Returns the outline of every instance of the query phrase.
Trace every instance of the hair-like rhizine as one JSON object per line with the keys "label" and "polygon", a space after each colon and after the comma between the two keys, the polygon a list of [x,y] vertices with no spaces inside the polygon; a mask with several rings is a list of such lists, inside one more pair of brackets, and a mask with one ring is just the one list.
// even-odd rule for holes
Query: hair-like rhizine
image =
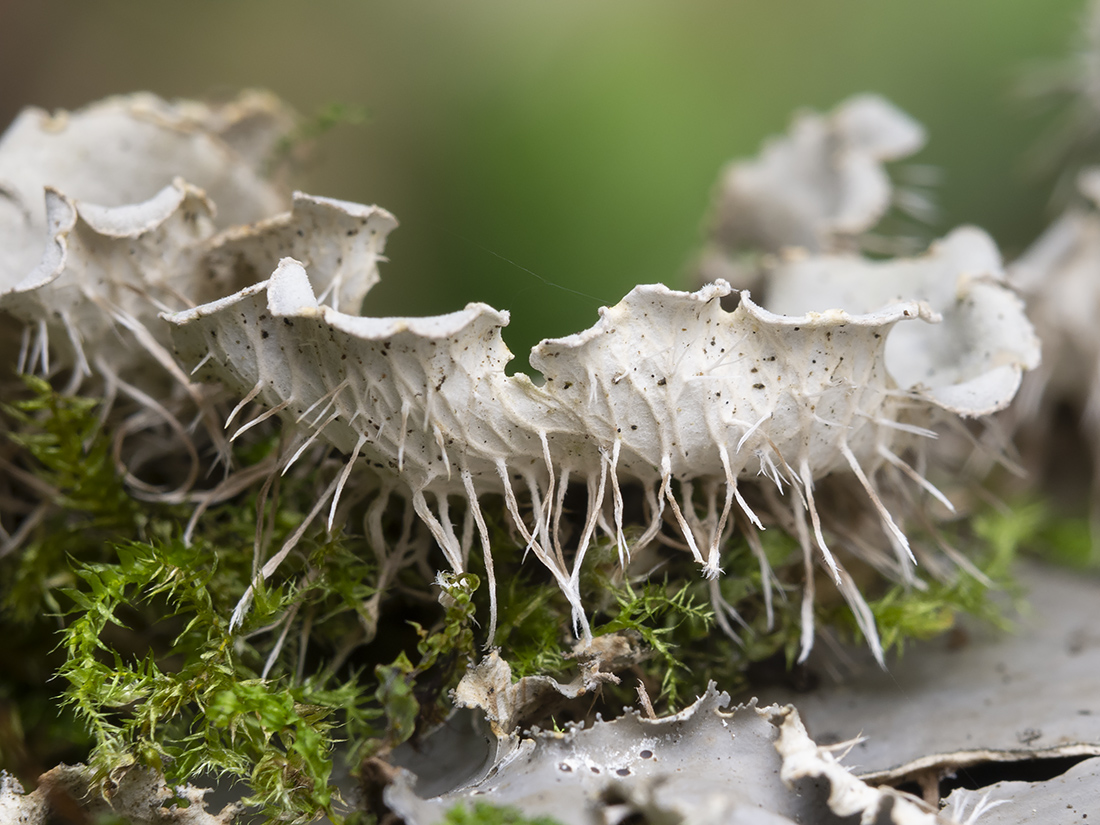
{"label": "hair-like rhizine", "polygon": [[[587,331],[538,345],[530,359],[546,380],[538,386],[524,374],[505,375],[504,366],[511,356],[499,335],[508,315],[481,304],[432,318],[372,318],[347,315],[317,303],[305,269],[294,259],[284,259],[270,279],[210,304],[170,316],[178,356],[202,378],[222,380],[246,400],[261,404],[260,418],[277,414],[303,434],[304,441],[288,463],[319,438],[345,454],[346,466],[330,486],[329,526],[354,463],[363,461],[385,479],[386,495],[402,489],[456,573],[465,569],[475,531],[492,578],[491,547],[479,499],[498,493],[528,550],[550,571],[572,606],[574,629],[585,642],[592,637],[579,590],[579,570],[598,529],[617,544],[622,559],[657,536],[668,513],[693,556],[710,579],[719,575],[719,548],[738,510],[749,532],[764,526],[742,493],[742,485],[771,485],[793,517],[806,568],[804,654],[812,642],[813,551],[818,552],[873,643],[876,638],[867,606],[825,540],[814,484],[831,473],[848,473],[861,485],[904,569],[914,560],[907,539],[884,504],[874,481],[880,466],[900,467],[924,489],[935,489],[898,455],[926,430],[931,401],[895,383],[885,367],[886,338],[895,324],[933,322],[939,318],[924,302],[899,302],[860,316],[838,310],[779,316],[760,307],[743,291],[732,313],[720,306],[732,288],[720,281],[688,294],[657,285],[637,287]],[[622,487],[641,484],[649,507],[649,523],[631,547],[625,542]],[[588,498],[582,527],[573,548],[563,548],[561,527],[566,487],[583,483]],[[450,501],[463,500],[466,525],[457,530]],[[524,517],[523,497],[533,515]]]}

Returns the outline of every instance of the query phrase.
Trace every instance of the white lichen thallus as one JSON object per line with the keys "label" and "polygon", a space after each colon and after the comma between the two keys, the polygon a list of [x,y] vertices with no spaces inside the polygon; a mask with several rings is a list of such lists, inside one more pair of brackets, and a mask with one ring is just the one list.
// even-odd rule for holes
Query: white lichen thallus
{"label": "white lichen thallus", "polygon": [[[798,538],[804,560],[802,657],[813,643],[814,561],[819,557],[881,657],[871,613],[830,542],[844,530],[830,523],[816,486],[827,476],[851,480],[867,499],[881,535],[846,539],[846,548],[890,575],[906,580],[916,556],[884,495],[883,478],[901,477],[944,503],[950,502],[904,456],[940,415],[980,416],[1008,405],[1024,371],[1038,363],[1038,347],[1018,300],[1004,285],[996,248],[979,230],[958,230],[921,259],[874,262],[836,252],[840,240],[869,227],[890,201],[881,161],[911,152],[924,138],[917,127],[879,99],[858,98],[823,121],[801,119],[787,147],[733,173],[733,223],[757,212],[753,198],[802,191],[784,157],[800,157],[845,193],[840,216],[823,208],[788,225],[764,227],[781,250],[801,231],[826,254],[787,255],[772,263],[755,302],[745,290],[730,313],[719,302],[735,292],[721,279],[694,292],[639,286],[584,332],[539,344],[530,359],[546,382],[504,373],[511,355],[499,335],[509,316],[483,304],[428,318],[368,318],[339,311],[358,306],[374,282],[393,217],[378,208],[297,194],[290,210],[244,227],[214,224],[209,194],[229,205],[217,215],[271,216],[285,201],[227,146],[217,150],[230,168],[205,193],[180,180],[157,192],[148,181],[187,173],[220,138],[193,110],[143,96],[110,100],[53,125],[21,118],[0,147],[0,178],[28,204],[50,169],[26,174],[19,153],[53,139],[70,148],[108,127],[119,133],[100,149],[110,158],[103,168],[127,183],[106,208],[55,193],[42,264],[29,279],[21,263],[41,249],[39,234],[23,232],[0,289],[0,305],[27,323],[24,368],[71,369],[73,389],[98,375],[145,406],[131,428],[163,419],[188,446],[192,467],[179,489],[147,493],[197,503],[197,513],[260,478],[285,472],[319,443],[340,452],[344,461],[286,544],[265,562],[259,536],[254,549],[257,577],[268,577],[326,507],[329,530],[340,524],[345,490],[368,497],[366,525],[386,581],[427,548],[412,538],[412,523],[419,518],[455,573],[466,571],[474,541],[480,543],[491,585],[490,642],[497,617],[491,540],[481,500],[497,494],[524,545],[552,575],[571,605],[574,630],[585,642],[592,636],[579,586],[584,558],[600,534],[616,545],[622,565],[671,524],[708,579],[718,581],[722,542],[739,527],[771,581],[757,531],[774,524]],[[191,492],[199,456],[178,414],[147,388],[167,377],[210,419],[214,410],[195,382],[221,381],[240,399],[225,419],[234,439],[277,416],[293,433],[279,457],[232,475],[209,491]],[[395,496],[407,502],[400,537],[391,546],[382,529],[383,511]],[[585,491],[584,515],[567,543],[567,491]],[[625,487],[642,491],[643,524],[629,525]],[[711,585],[723,628],[740,618]],[[120,336],[132,342],[123,365],[106,357]],[[219,427],[210,426],[209,441],[227,450]],[[79,191],[94,170],[80,171],[71,184]],[[826,148],[842,138],[844,164]],[[754,187],[778,174],[785,185]],[[263,409],[238,426],[251,404]],[[223,178],[249,183],[226,191]],[[170,337],[180,364],[168,357]]]}
{"label": "white lichen thallus", "polygon": [[[425,318],[371,318],[348,315],[317,303],[304,266],[285,258],[269,279],[214,303],[169,316],[178,355],[186,363],[201,364],[197,376],[218,379],[301,433],[293,461],[307,445],[321,439],[342,452],[346,460],[315,509],[328,505],[330,529],[336,518],[340,495],[358,462],[379,477],[386,497],[403,493],[456,574],[465,571],[475,535],[493,580],[491,543],[480,501],[486,495],[499,495],[526,548],[548,569],[572,606],[574,630],[583,641],[591,639],[578,573],[598,531],[617,544],[622,561],[659,535],[668,514],[693,557],[710,579],[719,575],[719,548],[737,520],[750,533],[765,526],[744,495],[741,487],[768,488],[769,520],[792,527],[804,554],[803,658],[813,643],[814,553],[819,554],[877,654],[881,655],[870,610],[828,543],[814,485],[829,474],[849,475],[863,489],[896,556],[895,568],[907,571],[915,559],[904,533],[882,500],[875,478],[883,467],[912,479],[943,502],[947,499],[899,455],[929,431],[935,413],[982,414],[1007,403],[1003,368],[1015,380],[1038,354],[1018,301],[1001,285],[990,300],[1005,324],[1013,324],[1018,346],[982,356],[949,350],[958,333],[949,322],[935,326],[950,343],[937,346],[955,360],[914,382],[890,369],[888,341],[895,325],[913,326],[941,320],[925,301],[895,301],[860,315],[837,309],[780,315],[761,308],[743,291],[733,312],[723,311],[719,300],[733,291],[722,281],[688,294],[657,285],[638,287],[585,332],[539,344],[530,361],[546,378],[540,386],[522,374],[504,374],[510,355],[499,334],[508,316],[480,303],[447,315]],[[972,283],[991,284],[941,259],[967,243],[957,238],[924,259],[934,278],[948,278],[955,293]],[[623,487],[641,487],[649,519],[632,545],[625,541]],[[563,547],[566,491],[572,483],[586,488],[586,511],[574,546]],[[881,280],[890,265],[841,260],[835,268],[878,266]],[[260,571],[268,576],[288,550],[285,546]],[[455,498],[465,504],[458,524],[452,507]],[[857,288],[839,276],[844,291]]]}

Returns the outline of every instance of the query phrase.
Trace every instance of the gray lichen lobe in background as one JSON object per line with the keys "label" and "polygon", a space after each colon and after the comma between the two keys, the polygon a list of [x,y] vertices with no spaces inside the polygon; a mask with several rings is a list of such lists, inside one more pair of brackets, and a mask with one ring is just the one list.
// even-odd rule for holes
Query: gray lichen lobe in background
{"label": "gray lichen lobe in background", "polygon": [[763,692],[767,701],[796,702],[809,731],[820,740],[839,741],[861,736],[850,757],[859,775],[876,782],[900,782],[990,762],[1018,762],[1048,758],[1100,755],[1100,602],[1097,598],[1098,578],[1029,563],[1020,568],[1020,580],[1026,585],[1029,608],[1008,634],[965,621],[957,634],[914,644],[902,659],[891,662],[888,673],[867,661],[843,683],[800,694],[775,690]]}

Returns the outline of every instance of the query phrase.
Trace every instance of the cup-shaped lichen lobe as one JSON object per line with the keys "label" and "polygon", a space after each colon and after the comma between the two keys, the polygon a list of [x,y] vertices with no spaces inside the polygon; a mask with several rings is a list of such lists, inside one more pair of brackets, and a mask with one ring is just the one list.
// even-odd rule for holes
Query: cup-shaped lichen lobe
{"label": "cup-shaped lichen lobe", "polygon": [[[774,466],[807,465],[815,478],[847,463],[842,443],[862,460],[871,457],[884,435],[870,436],[874,421],[890,415],[892,385],[882,362],[885,339],[896,321],[930,317],[926,306],[910,302],[858,317],[838,310],[794,316],[774,314],[755,305],[746,292],[733,312],[723,310],[719,299],[733,291],[721,281],[693,293],[677,292],[660,285],[638,287],[585,332],[539,344],[530,361],[546,378],[540,387],[522,375],[506,376],[503,369],[510,355],[499,334],[507,316],[481,304],[436,318],[366,318],[346,315],[318,305],[303,267],[287,259],[267,283],[236,294],[242,305],[230,312],[232,298],[175,316],[182,353],[196,362],[206,356],[205,347],[232,373],[236,388],[350,454],[361,449],[372,463],[395,469],[412,488],[454,493],[463,489],[455,471],[462,469],[490,488],[504,465],[543,476],[567,470],[587,477],[613,464],[620,477],[650,483],[662,478],[754,477]],[[186,328],[200,318],[208,333],[197,336]]]}
{"label": "cup-shaped lichen lobe", "polygon": [[984,415],[1005,408],[1015,394],[1022,372],[1039,364],[1039,345],[1020,298],[1006,286],[1000,254],[990,236],[975,227],[960,227],[930,247],[924,256],[878,261],[847,254],[810,256],[789,253],[769,274],[765,304],[774,312],[790,315],[840,306],[853,313],[871,313],[895,301],[921,301],[930,311],[925,320],[938,323],[899,325],[889,333],[884,354],[885,366],[897,386],[921,396],[927,403],[966,416]]}
{"label": "cup-shaped lichen lobe", "polygon": [[896,321],[922,313],[916,303],[861,318],[838,312],[791,317],[772,314],[753,304],[746,292],[734,312],[725,312],[718,300],[732,291],[723,281],[693,293],[676,292],[661,286],[638,287],[616,306],[605,310],[596,326],[586,332],[542,344],[532,353],[532,364],[542,371],[559,404],[569,403],[583,424],[583,431],[601,445],[621,444],[620,467],[643,481],[658,479],[664,466],[677,478],[724,477],[723,448],[736,476],[753,477],[762,471],[760,451],[767,451],[772,462],[807,458],[815,475],[826,473],[845,463],[836,442],[870,446],[873,439],[861,434],[889,403],[889,381],[881,362],[885,336]]}
{"label": "cup-shaped lichen lobe", "polygon": [[[262,175],[264,161],[275,138],[289,128],[295,118],[286,106],[270,95],[247,93],[228,103],[214,106],[192,102],[171,103],[148,93],[110,97],[73,112],[60,111],[52,115],[35,107],[24,109],[0,139],[0,177],[18,199],[29,206],[38,202],[43,185],[53,185],[72,198],[113,207],[145,201],[178,175],[205,190],[218,205],[218,225],[225,227],[259,220],[284,209],[285,195]],[[248,132],[235,132],[233,128],[247,120],[253,125]]]}
{"label": "cup-shaped lichen lobe", "polygon": [[315,281],[318,301],[346,312],[358,312],[366,293],[379,281],[378,266],[389,234],[397,225],[396,219],[382,208],[295,192],[290,210],[253,224],[235,227],[220,233],[203,255],[203,265],[209,279],[224,285],[221,295],[266,279],[281,258],[291,257],[301,262]]}
{"label": "cup-shaped lichen lobe", "polygon": [[[188,275],[172,262],[179,252],[194,254],[195,243],[221,228],[262,219],[284,208],[286,194],[261,176],[259,154],[250,144],[269,146],[273,136],[293,121],[290,111],[270,95],[247,94],[216,108],[194,103],[172,104],[148,94],[112,97],[75,112],[48,113],[36,108],[26,108],[0,138],[0,227],[5,235],[5,250],[0,256],[0,306],[12,308],[9,294],[38,286],[30,276],[39,261],[55,264],[38,275],[61,274],[62,268],[81,281],[81,295],[104,301],[97,277],[80,272],[81,264],[100,262],[115,283],[114,269],[126,266],[127,253],[136,265],[154,269],[151,280],[126,278],[127,286],[139,296],[156,281],[161,270],[171,269],[174,285],[194,303],[213,299],[217,294],[198,294],[178,282]],[[122,243],[122,251],[101,249],[96,245],[136,238],[144,249]],[[71,249],[68,256],[50,253],[59,244],[85,248],[82,255]],[[249,132],[226,141],[236,124],[251,123]],[[82,338],[94,349],[94,335],[82,328]],[[209,199],[204,206],[184,202],[185,193],[192,201]],[[53,295],[42,298],[53,311]],[[43,254],[43,234],[48,246]]]}
{"label": "cup-shaped lichen lobe", "polygon": [[701,413],[709,403],[714,368],[725,358],[732,330],[722,329],[724,318],[718,300],[730,291],[728,285],[719,282],[694,293],[677,292],[660,285],[637,287],[615,306],[601,310],[601,319],[587,331],[560,339],[545,341],[532,351],[531,364],[543,373],[556,405],[572,418],[563,434],[574,441],[583,432],[589,443],[580,447],[591,467],[599,468],[599,449],[615,450],[617,466],[628,475],[647,482],[661,477],[662,465],[669,466],[674,475],[689,476],[707,460],[706,453],[713,450],[713,438]]}
{"label": "cup-shaped lichen lobe", "polygon": [[[45,188],[46,242],[38,237],[39,264],[29,270],[0,269],[0,306],[36,331],[39,339],[31,349],[41,354],[27,362],[24,368],[46,372],[47,363],[75,369],[74,382],[92,373],[89,365],[101,357],[109,361],[112,373],[119,374],[150,360],[142,347],[118,347],[119,328],[147,331],[149,337],[157,341],[168,334],[154,323],[157,306],[179,305],[181,293],[192,299],[205,300],[215,297],[220,284],[196,284],[189,277],[199,256],[201,246],[213,233],[213,205],[200,190],[178,179],[143,202],[111,208],[77,201],[50,187]],[[208,291],[196,290],[191,286],[206,286]],[[20,239],[12,237],[14,247]]]}
{"label": "cup-shaped lichen lobe", "polygon": [[[258,400],[267,408],[253,422],[278,413],[291,426],[302,447],[323,440],[344,454],[345,469],[331,486],[330,522],[354,462],[361,457],[384,476],[387,491],[402,490],[456,572],[465,570],[475,525],[489,565],[490,540],[479,502],[485,495],[501,495],[511,522],[566,595],[580,636],[590,637],[578,578],[586,550],[600,531],[617,544],[622,558],[655,539],[670,518],[708,575],[718,575],[722,539],[737,509],[758,528],[765,525],[738,485],[773,487],[761,504],[799,535],[807,570],[813,554],[807,527],[854,610],[870,615],[826,543],[824,522],[813,489],[824,476],[847,474],[866,494],[904,567],[911,560],[907,540],[884,502],[876,472],[887,461],[943,501],[943,496],[899,455],[926,429],[937,409],[974,416],[1006,402],[1005,390],[1036,357],[1027,320],[1006,298],[992,314],[978,306],[983,322],[1004,320],[1020,331],[1019,342],[1002,353],[950,351],[968,341],[964,330],[937,344],[931,355],[943,383],[903,383],[889,362],[888,349],[896,329],[944,330],[936,310],[959,311],[974,283],[1006,291],[980,259],[989,244],[957,233],[923,259],[878,263],[851,255],[795,257],[782,262],[762,308],[744,291],[732,312],[720,304],[734,290],[721,279],[690,294],[655,285],[637,287],[586,331],[538,345],[530,364],[544,375],[544,383],[504,372],[510,355],[500,335],[508,315],[478,303],[447,315],[423,318],[370,318],[345,314],[319,302],[317,284],[327,280],[287,257],[267,281],[221,301],[168,317],[176,326],[178,350],[186,363],[209,362],[247,401]],[[585,513],[570,561],[562,550],[560,526],[575,509],[565,504],[570,483],[587,489]],[[633,484],[642,487],[644,530],[633,543],[626,541],[631,514],[623,489]],[[466,500],[462,539],[458,536],[450,497]],[[694,481],[701,481],[708,516],[697,513]],[[916,357],[897,367],[904,378]],[[207,350],[213,336],[221,349]],[[872,623],[860,625],[871,639]]]}
{"label": "cup-shaped lichen lobe", "polygon": [[768,446],[792,465],[805,463],[815,479],[848,464],[844,446],[860,460],[877,463],[876,448],[884,440],[887,447],[898,434],[875,423],[896,418],[897,399],[890,391],[895,388],[883,365],[883,351],[889,333],[897,322],[922,317],[922,308],[915,303],[901,304],[868,315],[849,315],[839,310],[782,317],[757,307],[745,294],[738,309],[752,314],[759,348],[759,391],[768,404],[762,412],[770,416],[754,437],[759,449]]}
{"label": "cup-shaped lichen lobe", "polygon": [[510,356],[498,333],[508,316],[476,303],[461,311],[433,318],[371,318],[346,315],[318,304],[303,266],[286,258],[269,280],[219,302],[169,317],[176,326],[177,351],[186,362],[212,357],[204,367],[230,383],[239,394],[257,399],[308,434],[316,434],[347,454],[362,451],[370,464],[400,473],[412,487],[422,487],[436,479],[453,479],[462,488],[452,471],[473,461],[481,474],[491,471],[493,459],[511,449],[507,430],[473,408],[492,402],[478,397],[494,376],[499,375]]}

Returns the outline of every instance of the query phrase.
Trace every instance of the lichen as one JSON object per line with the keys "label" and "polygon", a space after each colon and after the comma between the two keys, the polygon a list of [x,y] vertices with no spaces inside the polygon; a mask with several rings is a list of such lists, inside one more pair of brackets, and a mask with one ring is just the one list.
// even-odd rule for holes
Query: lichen
{"label": "lichen", "polygon": [[[104,792],[128,776],[160,800],[164,789],[205,771],[247,781],[246,806],[284,820],[345,819],[351,812],[333,777],[339,750],[365,778],[404,744],[440,723],[454,705],[484,709],[501,743],[523,725],[587,719],[639,702],[651,715],[678,710],[713,677],[741,685],[752,662],[806,660],[817,631],[863,638],[875,655],[948,625],[957,609],[989,612],[983,593],[1002,578],[942,539],[932,512],[954,502],[933,484],[925,444],[945,421],[988,414],[1007,406],[1039,352],[1020,302],[1006,285],[997,248],[979,229],[958,229],[921,257],[871,261],[856,254],[865,232],[894,198],[881,164],[918,148],[921,129],[878,98],[856,99],[826,119],[806,118],[759,162],[734,167],[730,178],[786,182],[738,199],[734,223],[798,201],[799,175],[812,183],[814,211],[773,224],[778,236],[738,235],[779,254],[757,260],[753,293],[718,280],[691,292],[640,285],[579,334],[542,342],[530,356],[539,377],[507,373],[506,313],[481,304],[427,319],[360,316],[396,219],[383,209],[297,193],[264,179],[273,158],[315,133],[270,97],[248,96],[220,108],[141,96],[112,99],[67,116],[26,112],[0,141],[0,225],[14,240],[0,251],[0,307],[23,327],[18,371],[36,374],[11,393],[0,508],[5,609],[21,635],[12,649],[41,644],[61,624],[60,679],[36,701],[68,704],[62,725],[85,724],[94,742],[78,778]],[[960,525],[951,540],[963,545],[998,539]],[[102,148],[102,164],[73,162],[90,142]],[[821,751],[811,773],[840,777]],[[201,792],[184,790],[194,816],[202,822]],[[803,233],[810,251],[790,250]]]}
{"label": "lichen", "polygon": [[[839,471],[863,488],[903,568],[915,559],[905,535],[885,505],[875,476],[882,466],[905,473],[943,502],[947,500],[899,456],[934,422],[933,410],[972,416],[1000,410],[1011,400],[1024,370],[1038,363],[1038,346],[1018,299],[1004,286],[999,257],[989,238],[976,230],[958,230],[923,259],[876,264],[845,256],[797,258],[775,273],[768,296],[782,314],[766,311],[742,291],[732,313],[720,306],[732,288],[720,281],[689,294],[657,286],[638,287],[586,332],[540,344],[530,356],[544,383],[504,372],[510,355],[499,334],[508,316],[480,303],[450,315],[419,319],[359,317],[319,305],[302,264],[286,257],[269,279],[213,303],[170,315],[177,355],[198,377],[221,382],[264,409],[252,421],[278,414],[306,446],[319,438],[348,456],[345,474],[326,491],[331,529],[342,488],[359,457],[381,477],[386,501],[392,488],[404,493],[443,551],[453,573],[466,571],[476,524],[492,592],[496,593],[491,547],[480,502],[486,494],[502,495],[513,524],[571,602],[575,631],[587,642],[592,634],[579,593],[580,567],[598,529],[615,541],[623,562],[658,536],[667,512],[707,578],[718,576],[720,544],[738,517],[750,532],[765,526],[741,488],[773,484],[802,541],[808,582],[812,581],[810,531],[833,578],[857,614],[867,616],[865,604],[826,542],[813,487],[821,479]],[[578,539],[567,554],[561,534],[565,499],[572,478],[583,484],[588,505]],[[629,547],[624,537],[623,487],[641,485],[649,515],[643,532]],[[806,584],[803,659],[812,647],[812,585]],[[461,499],[468,524],[459,535],[451,511],[453,496]],[[861,622],[872,648],[879,649],[873,621]],[[518,503],[525,492],[530,498],[534,518],[526,519]],[[695,511],[695,486],[700,487],[706,518]]]}

